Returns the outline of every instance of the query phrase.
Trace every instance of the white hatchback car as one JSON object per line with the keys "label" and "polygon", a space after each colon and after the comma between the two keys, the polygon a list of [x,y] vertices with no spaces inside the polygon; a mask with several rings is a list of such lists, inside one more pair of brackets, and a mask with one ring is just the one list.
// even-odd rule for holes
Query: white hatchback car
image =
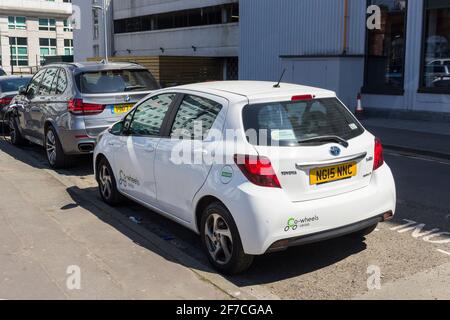
{"label": "white hatchback car", "polygon": [[144,99],[121,121],[100,135],[94,156],[94,166],[101,196],[108,204],[117,205],[125,196],[199,233],[210,262],[222,273],[234,274],[244,271],[251,265],[254,256],[354,233],[362,238],[373,231],[379,223],[393,218],[396,206],[396,194],[395,183],[390,168],[384,162],[382,144],[368,132],[339,100],[334,92],[310,87],[282,83],[279,87],[267,82],[234,81],[196,84],[160,90]]}

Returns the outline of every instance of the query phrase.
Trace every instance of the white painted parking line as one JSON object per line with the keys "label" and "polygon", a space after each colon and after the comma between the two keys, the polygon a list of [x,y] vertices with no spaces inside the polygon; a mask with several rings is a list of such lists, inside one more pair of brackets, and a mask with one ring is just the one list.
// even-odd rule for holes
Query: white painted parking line
{"label": "white painted parking line", "polygon": [[445,254],[449,256],[450,256],[450,252],[445,251],[440,249],[437,249],[438,252]]}

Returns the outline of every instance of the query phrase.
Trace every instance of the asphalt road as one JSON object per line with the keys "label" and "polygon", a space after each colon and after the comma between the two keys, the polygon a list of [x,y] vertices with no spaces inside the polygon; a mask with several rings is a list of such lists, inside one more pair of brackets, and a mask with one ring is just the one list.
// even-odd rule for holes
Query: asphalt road
{"label": "asphalt road", "polygon": [[[346,237],[325,242],[291,249],[287,251],[258,257],[250,270],[244,274],[226,279],[233,285],[261,298],[302,299],[324,299],[417,298],[431,298],[450,299],[450,234],[445,232],[450,232],[450,162],[404,155],[387,152],[386,160],[394,172],[398,190],[398,207],[395,219],[388,223],[381,224],[378,230],[363,240]],[[117,218],[125,219],[141,227],[142,236],[155,235],[171,246],[197,261],[206,271],[210,272],[206,258],[200,249],[200,240],[196,235],[172,222],[136,204],[130,202],[118,209]],[[66,189],[68,194],[80,192],[93,201],[100,201],[91,169],[91,161],[88,157],[81,160],[76,168],[57,171],[56,175],[70,182],[71,186]],[[31,146],[19,150],[6,147],[4,142],[0,142],[0,152],[11,153],[19,161],[29,162],[30,156],[36,170],[47,168],[43,151],[38,147]],[[379,283],[381,287],[377,287],[378,281],[368,283],[368,279],[372,279],[373,269],[380,272]],[[74,205],[87,206],[74,195]],[[409,228],[401,227],[409,223]]]}

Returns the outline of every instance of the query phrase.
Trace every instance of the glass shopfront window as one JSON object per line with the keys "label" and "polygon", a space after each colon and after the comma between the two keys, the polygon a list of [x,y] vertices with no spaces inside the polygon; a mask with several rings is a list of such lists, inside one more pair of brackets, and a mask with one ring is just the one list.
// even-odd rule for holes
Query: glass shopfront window
{"label": "glass shopfront window", "polygon": [[445,91],[450,93],[450,0],[427,0],[425,3],[425,12],[423,46],[423,50],[421,86],[424,91]]}
{"label": "glass shopfront window", "polygon": [[381,29],[368,30],[367,37],[365,80],[364,91],[368,93],[393,94],[403,94],[404,82],[405,51],[406,41],[406,32],[407,0],[370,0],[367,5],[376,5],[380,7],[381,11]]}

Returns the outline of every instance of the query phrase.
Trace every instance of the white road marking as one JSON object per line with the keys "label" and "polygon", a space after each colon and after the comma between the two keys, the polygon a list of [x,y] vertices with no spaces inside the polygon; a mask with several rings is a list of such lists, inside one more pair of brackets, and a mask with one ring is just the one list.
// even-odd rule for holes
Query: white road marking
{"label": "white road marking", "polygon": [[438,252],[445,254],[449,256],[450,256],[450,252],[445,251],[440,249],[437,249]]}

